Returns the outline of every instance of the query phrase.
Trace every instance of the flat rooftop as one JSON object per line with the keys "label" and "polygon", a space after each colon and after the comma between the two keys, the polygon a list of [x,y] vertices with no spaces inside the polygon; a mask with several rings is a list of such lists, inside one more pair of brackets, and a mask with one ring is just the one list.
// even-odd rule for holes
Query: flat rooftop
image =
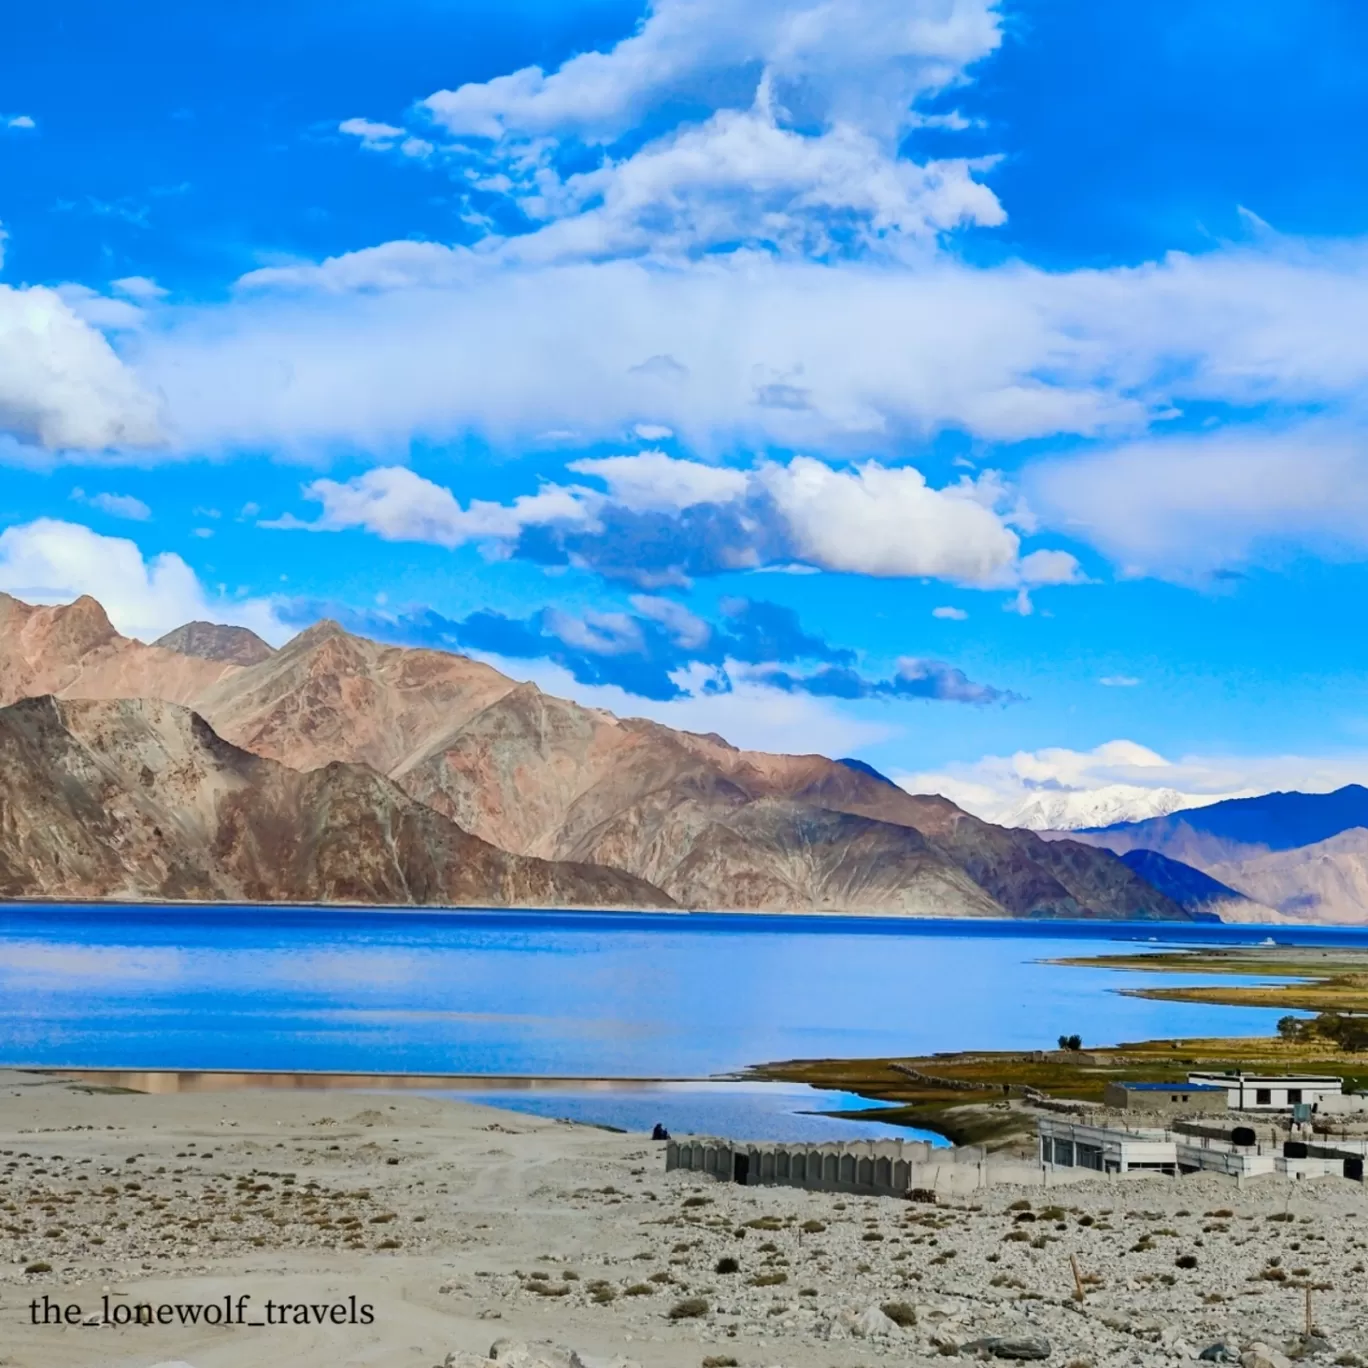
{"label": "flat rooftop", "polygon": [[1182,1082],[1175,1083],[1157,1082],[1121,1082],[1116,1085],[1128,1091],[1175,1092],[1191,1093],[1210,1092],[1226,1092],[1225,1087],[1213,1084],[1197,1084]]}

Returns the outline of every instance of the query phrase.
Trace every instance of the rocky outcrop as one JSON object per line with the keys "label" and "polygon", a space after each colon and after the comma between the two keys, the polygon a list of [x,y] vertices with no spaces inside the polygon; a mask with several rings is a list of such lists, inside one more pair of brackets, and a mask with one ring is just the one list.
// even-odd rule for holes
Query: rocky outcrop
{"label": "rocky outcrop", "polygon": [[208,637],[193,624],[150,647],[118,637],[93,600],[81,600],[65,609],[12,608],[27,624],[14,640],[0,630],[0,701],[33,692],[92,699],[154,698],[190,705],[235,747],[301,772],[363,764],[460,830],[513,855],[617,869],[691,907],[958,917],[992,916],[1187,920],[1190,914],[1105,850],[992,826],[942,798],[910,795],[870,768],[813,755],[775,755],[739,750],[717,736],[682,732],[556,699],[480,663],[450,653],[383,646],[321,621],[279,650],[248,664],[184,653],[209,639],[222,657],[228,638]]}
{"label": "rocky outcrop", "polygon": [[657,889],[620,871],[512,855],[475,838],[364,766],[336,762],[302,773],[224,742],[202,718],[187,709],[155,700],[59,701],[48,695],[0,709],[0,898],[229,900],[382,904],[658,907],[671,905]]}
{"label": "rocky outcrop", "polygon": [[189,656],[241,665],[259,664],[274,654],[273,648],[254,632],[242,627],[194,621],[174,630],[154,642],[155,646]]}

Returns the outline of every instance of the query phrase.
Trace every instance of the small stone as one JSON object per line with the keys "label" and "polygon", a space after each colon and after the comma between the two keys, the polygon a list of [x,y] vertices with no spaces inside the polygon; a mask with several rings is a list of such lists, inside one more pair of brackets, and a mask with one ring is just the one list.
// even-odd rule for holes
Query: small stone
{"label": "small stone", "polygon": [[997,1358],[1012,1360],[1044,1360],[1050,1356],[1051,1348],[1049,1341],[1042,1336],[1028,1335],[988,1336],[972,1342],[964,1347],[969,1352],[981,1351]]}
{"label": "small stone", "polygon": [[1240,1361],[1242,1368],[1291,1368],[1291,1362],[1287,1357],[1263,1343],[1256,1342],[1250,1345],[1241,1356]]}
{"label": "small stone", "polygon": [[1234,1363],[1239,1362],[1240,1356],[1234,1348],[1225,1342],[1219,1342],[1202,1349],[1197,1358],[1202,1361],[1218,1363]]}

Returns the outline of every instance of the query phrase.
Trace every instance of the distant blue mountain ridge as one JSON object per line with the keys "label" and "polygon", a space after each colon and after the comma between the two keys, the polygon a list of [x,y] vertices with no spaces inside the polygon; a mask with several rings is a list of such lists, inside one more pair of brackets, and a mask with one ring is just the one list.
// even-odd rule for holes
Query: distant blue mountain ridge
{"label": "distant blue mountain ridge", "polygon": [[1288,850],[1322,841],[1354,827],[1368,827],[1368,787],[1352,783],[1329,793],[1275,792],[1255,797],[1225,800],[1203,807],[1178,810],[1163,817],[1086,829],[1081,835],[1108,836],[1124,834],[1128,848],[1161,849],[1181,828],[1226,842],[1272,850]]}
{"label": "distant blue mountain ridge", "polygon": [[1201,920],[1219,921],[1224,920],[1213,908],[1224,903],[1228,912],[1234,909],[1230,905],[1251,902],[1246,896],[1195,868],[1148,849],[1132,849],[1120,857],[1136,874]]}

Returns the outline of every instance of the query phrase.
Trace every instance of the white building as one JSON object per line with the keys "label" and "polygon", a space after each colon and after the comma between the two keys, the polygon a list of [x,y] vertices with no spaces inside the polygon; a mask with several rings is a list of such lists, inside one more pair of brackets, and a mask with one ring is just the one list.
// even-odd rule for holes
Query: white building
{"label": "white building", "polygon": [[1287,1111],[1298,1104],[1316,1105],[1322,1098],[1342,1095],[1343,1081],[1340,1077],[1303,1074],[1265,1075],[1241,1072],[1195,1072],[1188,1075],[1189,1085],[1206,1087],[1224,1087],[1227,1092],[1229,1110],[1246,1112],[1269,1111]]}
{"label": "white building", "polygon": [[1081,1168],[1112,1174],[1143,1170],[1176,1174],[1178,1161],[1173,1136],[1164,1129],[1135,1127],[1119,1128],[1088,1125],[1043,1117],[1038,1120],[1041,1161],[1044,1165],[1060,1168]]}
{"label": "white building", "polygon": [[1232,1139],[1193,1135],[1158,1129],[1084,1125],[1043,1117],[1038,1120],[1041,1165],[1059,1178],[1080,1176],[1078,1169],[1089,1169],[1108,1176],[1159,1172],[1175,1177],[1188,1172],[1211,1171],[1242,1179],[1270,1173],[1296,1179],[1336,1175],[1363,1181],[1364,1159],[1356,1156],[1357,1146],[1317,1147],[1317,1154],[1307,1153],[1311,1146],[1287,1144],[1236,1144]]}

